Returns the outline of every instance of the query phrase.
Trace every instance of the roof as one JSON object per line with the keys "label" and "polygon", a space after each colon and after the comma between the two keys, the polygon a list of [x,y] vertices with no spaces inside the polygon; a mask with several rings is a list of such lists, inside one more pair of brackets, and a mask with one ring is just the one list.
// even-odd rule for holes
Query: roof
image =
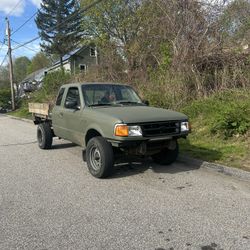
{"label": "roof", "polygon": [[[74,49],[76,50],[73,50],[67,54],[62,57],[62,61],[64,62],[68,60],[73,56],[77,54],[83,50],[89,47],[94,46],[90,44],[91,45],[87,45]],[[52,67],[58,64],[60,64],[60,61],[59,60],[55,62]]]}
{"label": "roof", "polygon": [[26,75],[25,79],[24,79],[20,82],[22,83],[30,81],[39,81],[43,80],[44,76],[44,74],[47,70],[47,68],[43,68],[39,70],[38,70],[34,72],[33,72],[27,76]]}
{"label": "roof", "polygon": [[85,82],[81,83],[70,83],[62,85],[61,87],[72,87],[86,85],[96,84],[99,85],[117,85],[126,86],[130,86],[127,84],[120,83],[104,82]]}

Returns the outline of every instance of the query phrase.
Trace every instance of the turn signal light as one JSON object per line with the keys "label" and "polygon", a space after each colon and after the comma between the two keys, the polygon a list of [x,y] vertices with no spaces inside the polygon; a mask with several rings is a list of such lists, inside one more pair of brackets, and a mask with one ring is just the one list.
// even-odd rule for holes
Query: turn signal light
{"label": "turn signal light", "polygon": [[127,125],[116,125],[115,130],[115,136],[127,137],[129,134],[129,130]]}

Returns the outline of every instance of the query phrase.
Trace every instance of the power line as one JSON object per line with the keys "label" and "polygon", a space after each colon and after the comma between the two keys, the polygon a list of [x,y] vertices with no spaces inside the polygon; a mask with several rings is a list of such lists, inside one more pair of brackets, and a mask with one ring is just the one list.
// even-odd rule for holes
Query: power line
{"label": "power line", "polygon": [[18,46],[12,49],[12,50],[16,50],[22,47],[24,47],[28,44],[33,42],[34,41],[38,40],[40,37],[41,36],[38,36],[34,38],[22,44],[21,44]]}
{"label": "power line", "polygon": [[36,50],[23,45],[22,44],[12,39],[11,40],[11,41],[18,45],[22,45],[22,47],[23,47],[36,53],[39,52],[40,52],[40,50]]}
{"label": "power line", "polygon": [[19,0],[17,3],[11,10],[7,15],[8,16],[10,16],[16,8],[20,5],[23,0]]}
{"label": "power line", "polygon": [[1,51],[3,47],[5,44],[5,43],[0,41],[1,47],[0,46],[0,51]]}
{"label": "power line", "polygon": [[13,30],[12,35],[16,33],[17,32],[29,22],[38,12],[37,10],[34,14],[21,25],[14,31]]}
{"label": "power line", "polygon": [[6,59],[7,59],[8,54],[7,52],[2,62],[1,63],[0,67],[2,67]]}
{"label": "power line", "polygon": [[[54,30],[54,29],[59,27],[70,20],[78,14],[82,14],[90,9],[101,2],[105,0],[98,0],[96,1],[95,1],[91,4],[90,4],[81,10],[79,11],[77,11],[69,16],[68,18],[64,19],[64,21],[58,24],[54,27],[50,28],[47,32],[50,32]],[[19,49],[19,48],[23,47],[28,44],[39,39],[41,37],[39,36],[38,36],[12,49],[13,50]]]}

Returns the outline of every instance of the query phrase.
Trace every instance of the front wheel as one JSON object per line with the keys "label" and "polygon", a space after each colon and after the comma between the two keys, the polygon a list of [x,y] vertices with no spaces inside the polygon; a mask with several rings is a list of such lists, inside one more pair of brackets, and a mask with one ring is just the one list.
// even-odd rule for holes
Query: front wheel
{"label": "front wheel", "polygon": [[106,139],[100,136],[92,138],[92,139],[88,142],[86,150],[86,159],[88,168],[91,174],[95,177],[99,178],[103,178],[107,177],[111,174],[113,170],[114,160],[114,155],[113,151],[112,146]]}
{"label": "front wheel", "polygon": [[38,144],[41,149],[51,149],[53,138],[53,134],[50,126],[49,123],[40,123],[37,128],[37,136]]}
{"label": "front wheel", "polygon": [[176,161],[177,158],[179,153],[179,146],[177,141],[173,141],[171,147],[172,148],[165,148],[160,152],[154,155],[152,155],[152,157],[154,161],[155,162],[162,165],[169,165]]}

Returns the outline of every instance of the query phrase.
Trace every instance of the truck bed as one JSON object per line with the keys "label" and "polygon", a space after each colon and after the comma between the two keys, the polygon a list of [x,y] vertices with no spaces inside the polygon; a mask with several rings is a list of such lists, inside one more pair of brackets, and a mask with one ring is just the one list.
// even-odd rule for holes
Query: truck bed
{"label": "truck bed", "polygon": [[29,108],[29,112],[32,113],[34,118],[39,118],[43,119],[50,120],[50,115],[51,105],[48,103],[30,103],[28,104]]}

